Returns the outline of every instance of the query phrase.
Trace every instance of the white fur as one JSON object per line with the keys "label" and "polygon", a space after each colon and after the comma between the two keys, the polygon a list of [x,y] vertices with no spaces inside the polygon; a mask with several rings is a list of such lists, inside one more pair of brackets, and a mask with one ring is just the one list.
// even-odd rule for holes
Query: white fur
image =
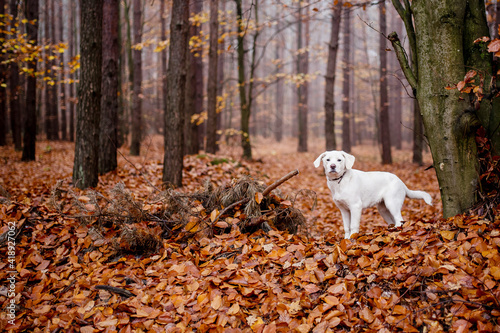
{"label": "white fur", "polygon": [[389,225],[401,226],[403,221],[401,210],[405,197],[423,199],[427,204],[432,205],[432,197],[424,191],[412,191],[394,174],[387,172],[368,172],[352,169],[356,157],[342,151],[328,151],[321,154],[314,162],[316,169],[323,161],[328,186],[331,191],[334,202],[341,212],[344,226],[345,238],[349,238],[354,234],[359,232],[359,228],[362,210],[368,207],[377,206],[379,213]]}

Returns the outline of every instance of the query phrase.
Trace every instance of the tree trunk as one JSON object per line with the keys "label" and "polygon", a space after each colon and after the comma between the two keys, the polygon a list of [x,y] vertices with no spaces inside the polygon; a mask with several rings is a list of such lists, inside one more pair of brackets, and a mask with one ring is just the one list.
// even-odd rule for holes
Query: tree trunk
{"label": "tree trunk", "polygon": [[[12,134],[16,152],[22,150],[22,134],[21,121],[20,92],[19,65],[15,61],[10,64],[10,79],[9,83],[10,87],[10,104],[11,126]],[[18,27],[15,26],[18,22],[18,15],[17,0],[10,0],[10,14],[12,15],[13,19],[11,26],[11,28],[18,32]]]}
{"label": "tree trunk", "polygon": [[[133,82],[132,105],[132,113],[131,118],[132,118],[131,141],[130,154],[134,156],[140,155],[140,150],[142,135],[142,94],[141,90],[142,80],[142,48],[132,50],[133,58]],[[142,0],[134,0],[133,19],[134,40],[133,41],[135,46],[141,43],[142,35]]]}
{"label": "tree trunk", "polygon": [[420,109],[419,104],[417,99],[414,99],[413,104],[413,150],[412,162],[419,165],[423,165],[423,156],[424,138],[422,118]]}
{"label": "tree trunk", "polygon": [[104,0],[103,11],[103,28],[102,41],[103,45],[102,86],[102,95],[100,125],[99,173],[104,174],[117,168],[117,151],[118,97],[119,53],[118,32],[119,26],[118,22],[119,18],[119,0]]}
{"label": "tree trunk", "polygon": [[[70,76],[71,85],[70,83],[69,88],[69,139],[72,143],[74,141],[75,131],[75,108],[76,104],[75,97],[75,85],[76,87],[75,78],[75,74],[71,71]],[[72,0],[69,3],[69,21],[70,31],[68,34],[69,38],[68,42],[69,46],[69,54],[71,60],[75,57],[75,46],[74,35],[76,30],[75,19],[76,14],[75,11],[75,4]]]}
{"label": "tree trunk", "polygon": [[[5,59],[5,55],[2,53],[0,56],[0,110],[0,146],[6,145],[7,133],[7,96],[6,92],[7,78],[7,70],[6,65],[2,63]],[[5,0],[0,0],[0,15],[2,18],[5,14]],[[5,34],[2,29],[0,32],[0,40],[4,40]]]}
{"label": "tree trunk", "polygon": [[[466,0],[447,2],[437,0],[421,1],[413,1],[412,7],[414,15],[418,58],[418,77],[417,96],[421,110],[428,140],[430,144],[436,173],[439,180],[444,216],[449,217],[465,211],[472,206],[475,201],[474,195],[477,184],[478,163],[476,156],[475,132],[470,126],[474,123],[468,110],[468,102],[460,98],[460,93],[456,90],[446,90],[445,86],[451,82],[458,82],[464,79],[465,71],[463,38],[462,34],[467,4]],[[426,10],[433,7],[432,11]]]}
{"label": "tree trunk", "polygon": [[350,114],[349,110],[350,88],[350,61],[349,59],[351,55],[350,48],[350,31],[351,27],[350,18],[350,10],[345,10],[344,24],[343,29],[344,36],[343,37],[344,43],[343,66],[343,91],[342,108],[343,112],[342,127],[342,147],[343,151],[347,152],[351,152],[350,127]]}
{"label": "tree trunk", "polygon": [[[36,84],[36,78],[34,74],[28,76],[26,87],[26,115],[24,129],[23,146],[22,161],[34,161],[36,157],[36,129],[37,125],[36,94],[37,89]],[[38,0],[27,0],[25,8],[25,17],[30,23],[26,25],[27,35],[27,41],[35,47],[37,46],[39,17],[39,4]],[[37,61],[31,61],[27,63],[28,70],[32,73],[36,73],[37,69]]]}
{"label": "tree trunk", "polygon": [[278,33],[282,30],[282,22],[283,18],[281,17],[277,20],[276,28],[277,34],[275,46],[275,58],[278,63],[276,66],[276,82],[275,107],[276,113],[274,130],[275,138],[277,142],[281,142],[283,138],[283,129],[284,107],[284,81],[281,76],[283,71],[284,43],[284,37],[282,33]]}
{"label": "tree trunk", "polygon": [[[308,137],[308,83],[306,79],[297,87],[298,103],[298,152],[306,152],[308,149],[307,145]],[[306,20],[305,25],[305,37],[306,41],[304,47],[305,50],[302,50],[303,46],[303,34],[302,1],[299,1],[297,36],[297,46],[298,50],[297,61],[297,73],[305,78],[308,73],[308,58],[309,36],[309,20]]]}
{"label": "tree trunk", "polygon": [[[164,113],[166,109],[168,91],[167,84],[168,84],[167,79],[167,47],[161,51],[161,64],[162,90],[162,102],[163,111],[162,115],[163,117],[162,119],[163,131],[165,128],[164,120],[165,121]],[[166,30],[165,5],[166,7],[165,1],[160,1],[160,17],[161,41],[166,42],[167,40],[166,34]],[[165,135],[165,133],[162,134]]]}
{"label": "tree trunk", "polygon": [[336,69],[337,57],[339,42],[339,35],[342,9],[343,1],[341,0],[334,5],[332,12],[330,39],[328,47],[328,53],[327,66],[325,78],[325,100],[324,104],[325,114],[325,128],[326,150],[335,150],[336,148],[334,111],[335,107],[335,87]]}
{"label": "tree trunk", "polygon": [[[192,121],[193,116],[201,116],[203,109],[203,100],[204,96],[203,87],[203,48],[201,47],[193,51],[188,42],[187,49],[187,71],[186,90],[185,109],[186,111],[184,133],[185,154],[197,154],[203,141],[202,132],[203,124],[200,124],[196,121]],[[201,13],[203,9],[203,2],[199,1],[195,1],[191,3],[192,9],[192,13],[196,15]],[[189,38],[200,35],[201,27],[196,24],[191,24],[189,28]]]}
{"label": "tree trunk", "polygon": [[[60,98],[60,104],[59,102],[61,113],[61,140],[68,140],[67,131],[67,105],[64,79],[66,74],[64,70],[65,66],[65,52],[61,56],[61,62],[60,60],[62,70],[60,74],[60,82],[59,86],[60,92],[59,96]],[[64,19],[63,10],[63,4],[62,0],[61,0],[59,4],[58,17],[59,15],[59,39],[60,43],[64,43],[64,28],[63,17]]]}
{"label": "tree trunk", "polygon": [[78,93],[77,116],[77,126],[75,148],[75,155],[73,171],[73,184],[79,188],[83,189],[96,186],[98,182],[99,132],[99,126],[101,102],[102,58],[102,28],[103,0],[87,0],[81,2],[81,33],[80,44],[81,56],[80,60],[81,64],[81,73]]}
{"label": "tree trunk", "polygon": [[[238,81],[240,101],[241,117],[241,142],[243,150],[243,158],[248,159],[252,159],[252,153],[249,130],[250,114],[251,105],[250,104],[250,100],[247,99],[245,71],[245,64],[244,60],[245,56],[245,49],[244,28],[242,4],[242,0],[235,0],[236,4],[237,26],[237,38],[238,46],[237,44],[238,72]],[[253,84],[251,81],[249,89],[249,99],[251,98],[250,88]],[[254,36],[254,42],[256,39]]]}
{"label": "tree trunk", "polygon": [[173,0],[171,12],[171,22],[170,29],[171,33],[169,53],[170,54],[168,68],[168,84],[169,88],[165,115],[165,150],[163,176],[163,181],[177,187],[182,187],[183,151],[183,134],[186,75],[186,60],[187,40],[189,24],[189,0]]}
{"label": "tree trunk", "polygon": [[382,146],[382,164],[391,164],[392,162],[391,148],[390,127],[388,94],[387,71],[386,33],[386,10],[385,3],[383,0],[379,6],[380,37],[379,42],[380,70],[380,138]]}
{"label": "tree trunk", "polygon": [[209,59],[207,85],[207,127],[206,136],[207,140],[206,147],[206,152],[209,153],[215,154],[217,149],[216,145],[217,119],[217,87],[218,75],[217,76],[218,63],[218,0],[210,0],[210,26],[209,49]]}

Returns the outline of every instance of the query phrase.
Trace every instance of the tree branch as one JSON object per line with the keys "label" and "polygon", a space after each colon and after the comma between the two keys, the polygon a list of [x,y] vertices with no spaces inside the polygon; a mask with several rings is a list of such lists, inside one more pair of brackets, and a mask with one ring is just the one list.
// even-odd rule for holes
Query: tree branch
{"label": "tree branch", "polygon": [[408,82],[413,89],[416,90],[418,81],[408,62],[407,56],[403,47],[396,32],[393,32],[389,34],[388,38],[392,45],[396,53],[397,59]]}

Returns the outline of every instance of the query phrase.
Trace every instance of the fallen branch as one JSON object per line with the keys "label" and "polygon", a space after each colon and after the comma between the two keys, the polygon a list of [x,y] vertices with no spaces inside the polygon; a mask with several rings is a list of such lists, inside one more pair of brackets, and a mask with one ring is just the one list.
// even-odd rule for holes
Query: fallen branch
{"label": "fallen branch", "polygon": [[105,285],[97,285],[95,288],[95,289],[108,291],[109,292],[117,294],[124,297],[129,298],[137,295],[127,290],[121,288]]}

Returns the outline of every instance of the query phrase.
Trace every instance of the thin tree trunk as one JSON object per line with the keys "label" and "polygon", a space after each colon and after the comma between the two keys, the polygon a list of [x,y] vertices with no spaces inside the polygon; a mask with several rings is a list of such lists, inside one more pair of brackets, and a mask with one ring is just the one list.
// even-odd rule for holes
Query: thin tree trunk
{"label": "thin tree trunk", "polygon": [[73,184],[79,188],[83,189],[96,186],[98,182],[99,134],[99,126],[101,102],[102,58],[102,20],[103,0],[87,0],[81,2],[81,36],[80,41],[81,59],[81,74],[78,94],[77,117],[77,126],[75,148],[75,155],[73,171]]}
{"label": "thin tree trunk", "polygon": [[187,40],[189,24],[189,0],[172,0],[170,32],[171,31],[169,54],[170,54],[168,68],[168,84],[169,88],[165,114],[165,150],[163,176],[163,181],[177,187],[182,187],[183,151],[183,133],[186,77],[186,60]]}
{"label": "thin tree trunk", "polygon": [[[222,98],[224,93],[224,68],[225,52],[224,54],[225,46],[224,39],[222,38],[219,43],[218,48],[221,52],[218,53],[217,82],[218,80],[216,95]],[[223,129],[223,119],[222,121],[223,110],[219,110],[217,114],[217,136],[216,134],[217,142],[217,150],[219,150],[219,143],[222,136],[221,132]],[[219,11],[225,14],[226,10],[226,0],[220,0],[220,4],[221,6]],[[223,36],[226,32],[226,25],[222,26],[219,26],[219,34]]]}
{"label": "thin tree trunk", "polygon": [[339,39],[339,35],[342,9],[343,1],[341,0],[334,5],[332,13],[330,39],[328,49],[328,53],[327,68],[325,78],[325,101],[324,105],[325,115],[325,128],[326,150],[332,150],[336,149],[335,124],[334,116],[335,104],[335,88],[336,68]]}
{"label": "thin tree trunk", "polygon": [[[76,105],[75,96],[75,85],[76,87],[75,78],[75,74],[71,71],[70,76],[71,82],[69,86],[69,139],[72,143],[75,138],[75,109]],[[76,32],[75,18],[76,14],[75,4],[72,0],[69,3],[69,22],[70,30],[68,34],[69,38],[68,42],[69,46],[69,51],[70,59],[73,59],[75,56],[75,42],[73,37]]]}
{"label": "thin tree trunk", "polygon": [[[35,74],[28,76],[26,88],[26,114],[24,130],[23,145],[22,161],[34,161],[36,157],[36,138],[37,116],[36,91],[37,91]],[[37,47],[39,16],[39,4],[38,0],[27,0],[25,8],[25,15],[28,22],[33,22],[26,25],[27,35],[27,39],[32,46]],[[37,61],[30,61],[27,66],[29,71],[32,73],[36,73],[37,69]]]}
{"label": "thin tree trunk", "polygon": [[[202,133],[201,129],[203,125],[196,121],[192,121],[194,116],[200,116],[203,111],[204,86],[203,81],[203,55],[202,57],[203,48],[201,47],[193,51],[188,42],[187,49],[187,72],[186,89],[185,110],[186,112],[184,128],[184,138],[185,154],[197,154],[203,142],[203,137],[200,137]],[[193,16],[199,14],[203,11],[203,3],[200,1],[194,1],[191,3]],[[200,35],[201,27],[196,24],[191,24],[188,31],[189,37]]]}
{"label": "thin tree trunk", "polygon": [[[161,51],[161,64],[160,69],[161,67],[162,89],[162,106],[163,110],[162,115],[162,122],[163,127],[162,132],[165,128],[164,120],[165,122],[165,117],[164,113],[166,109],[168,89],[167,84],[167,47]],[[160,1],[160,25],[161,41],[166,42],[167,39],[166,34],[165,1]],[[165,135],[165,133],[162,134]]]}
{"label": "thin tree trunk", "polygon": [[[300,85],[297,90],[298,98],[298,152],[306,152],[308,149],[307,145],[308,137],[308,83],[305,79]],[[302,1],[299,2],[297,37],[297,46],[298,50],[297,61],[297,73],[305,77],[308,73],[308,66],[309,28],[309,20],[306,19],[305,24],[305,41],[304,50],[302,50],[303,46],[304,33],[302,29],[303,25],[302,10]],[[307,13],[303,16],[307,17]]]}
{"label": "thin tree trunk", "polygon": [[387,66],[386,37],[386,10],[385,3],[383,0],[379,5],[380,38],[379,41],[380,71],[380,138],[382,145],[382,164],[392,164],[391,146],[390,127],[388,97]]}
{"label": "thin tree trunk", "polygon": [[206,148],[207,153],[216,154],[217,108],[217,87],[218,75],[217,76],[218,61],[218,0],[210,0],[210,21],[209,54],[208,74],[207,83],[207,130],[206,135],[207,139]]}
{"label": "thin tree trunk", "polygon": [[[5,87],[7,83],[7,69],[5,64],[1,63],[5,60],[5,55],[2,53],[0,56],[0,84],[3,86],[0,86],[0,146],[6,145],[7,133],[6,134],[7,128],[7,96]],[[0,15],[3,17],[5,14],[5,0],[0,0]],[[0,39],[2,40],[5,38],[5,34],[2,29],[0,32]]]}
{"label": "thin tree trunk", "polygon": [[[65,52],[61,56],[61,64],[62,70],[60,74],[60,83],[59,87],[60,91],[59,98],[60,96],[60,104],[59,102],[61,113],[61,139],[66,141],[68,137],[67,134],[67,106],[65,86],[64,79],[66,74],[64,70],[65,66]],[[63,12],[63,2],[64,1],[60,0],[58,13],[59,17],[59,34],[60,32],[59,40],[62,44],[64,41],[64,28],[63,17],[64,19]]]}
{"label": "thin tree trunk", "polygon": [[[279,33],[276,38],[275,51],[275,59],[280,62],[276,65],[276,84],[275,107],[276,113],[274,130],[276,142],[281,142],[283,138],[283,129],[284,107],[284,81],[281,76],[283,71],[284,43],[284,37],[282,33]],[[282,17],[280,17],[276,25],[276,30],[277,32],[281,31],[282,27]]]}
{"label": "thin tree trunk", "polygon": [[238,81],[240,101],[241,117],[241,142],[243,150],[243,157],[246,159],[252,159],[252,154],[249,130],[250,112],[251,106],[247,100],[247,93],[245,87],[245,64],[244,60],[245,56],[245,40],[242,4],[242,0],[235,0],[236,4],[237,26],[237,40],[238,44],[237,46],[238,68]]}
{"label": "thin tree trunk", "polygon": [[343,39],[344,43],[343,68],[343,93],[342,108],[343,112],[342,127],[342,149],[346,152],[351,152],[350,127],[350,114],[349,110],[350,88],[350,59],[351,54],[350,47],[350,31],[351,27],[350,18],[350,11],[348,8],[345,12],[343,31],[344,34]]}
{"label": "thin tree trunk", "polygon": [[[133,83],[132,106],[132,114],[131,116],[132,120],[131,141],[130,154],[134,156],[140,155],[140,150],[142,135],[142,94],[141,90],[142,80],[142,49],[135,49],[132,51],[133,57]],[[140,44],[142,39],[142,0],[134,0],[133,19],[134,41],[134,45]]]}
{"label": "thin tree trunk", "polygon": [[103,48],[102,87],[102,95],[100,125],[99,173],[104,174],[117,168],[117,150],[118,98],[119,52],[118,34],[119,24],[119,0],[104,0],[103,13],[103,32],[102,36]]}
{"label": "thin tree trunk", "polygon": [[[19,67],[15,61],[10,64],[10,104],[11,126],[12,134],[16,152],[22,150],[22,136],[21,119],[22,119],[20,103],[20,90]],[[17,0],[10,0],[10,14],[12,15],[13,19],[11,26],[11,29],[18,30],[18,27],[14,24],[19,22],[17,18],[18,14]]]}
{"label": "thin tree trunk", "polygon": [[413,150],[412,162],[419,165],[423,165],[423,147],[424,143],[423,128],[422,118],[419,106],[418,100],[414,98],[413,105],[413,147],[412,152]]}

